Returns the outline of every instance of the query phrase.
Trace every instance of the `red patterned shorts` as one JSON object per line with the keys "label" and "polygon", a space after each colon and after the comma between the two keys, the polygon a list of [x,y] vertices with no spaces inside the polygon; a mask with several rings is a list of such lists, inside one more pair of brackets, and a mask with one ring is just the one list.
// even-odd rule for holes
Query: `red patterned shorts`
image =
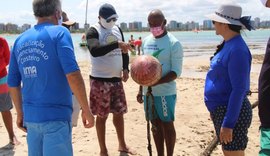
{"label": "red patterned shorts", "polygon": [[107,117],[110,113],[123,114],[127,112],[127,105],[124,91],[122,82],[107,82],[91,79],[90,80],[90,89],[91,87],[90,94],[90,108],[92,112],[94,115],[98,115],[100,117]]}

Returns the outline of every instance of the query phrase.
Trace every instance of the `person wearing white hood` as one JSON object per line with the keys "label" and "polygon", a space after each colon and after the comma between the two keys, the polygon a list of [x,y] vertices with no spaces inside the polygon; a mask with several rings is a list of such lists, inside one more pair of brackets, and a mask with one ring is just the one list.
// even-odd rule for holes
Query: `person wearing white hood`
{"label": "person wearing white hood", "polygon": [[[270,38],[269,38],[266,49],[264,59],[261,70],[259,78],[259,82],[258,91],[259,92],[258,96],[259,106],[258,104],[259,110],[259,115],[261,124],[260,127],[260,134],[261,132],[260,139],[260,149],[259,156],[269,156],[270,154],[270,116],[269,118],[270,110]],[[270,8],[270,0],[261,0],[264,6]]]}
{"label": "person wearing white hood", "polygon": [[127,105],[122,81],[126,82],[129,77],[129,71],[128,67],[129,61],[128,50],[132,50],[129,44],[124,42],[123,34],[120,28],[115,25],[118,16],[113,6],[106,3],[101,6],[99,10],[99,22],[90,27],[86,35],[87,43],[90,54],[92,67],[90,77],[90,107],[93,114],[97,116],[96,124],[96,128],[100,149],[100,156],[109,156],[105,141],[106,123],[109,113],[113,113],[113,123],[116,129],[119,145],[117,151],[132,154],[137,154],[126,145],[124,135],[124,121],[123,116],[127,111]]}

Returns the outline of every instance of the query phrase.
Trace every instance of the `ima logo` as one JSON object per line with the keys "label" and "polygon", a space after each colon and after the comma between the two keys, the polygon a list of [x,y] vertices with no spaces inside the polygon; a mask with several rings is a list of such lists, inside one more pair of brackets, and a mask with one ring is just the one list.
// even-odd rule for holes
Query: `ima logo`
{"label": "ima logo", "polygon": [[35,66],[31,66],[27,67],[23,67],[23,71],[26,78],[30,78],[37,77],[37,70]]}

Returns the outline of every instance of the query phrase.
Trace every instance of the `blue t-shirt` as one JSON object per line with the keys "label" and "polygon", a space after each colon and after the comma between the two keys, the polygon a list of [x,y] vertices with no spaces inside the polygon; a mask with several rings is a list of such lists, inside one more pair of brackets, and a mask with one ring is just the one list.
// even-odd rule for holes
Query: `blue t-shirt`
{"label": "blue t-shirt", "polygon": [[207,74],[205,82],[205,86],[204,99],[207,107],[210,112],[213,112],[218,106],[225,105],[227,106],[227,111],[222,126],[229,128],[234,128],[238,118],[242,105],[243,100],[249,90],[250,82],[251,56],[250,52],[248,48],[241,35],[237,35],[237,36],[225,42],[224,46],[220,52],[215,55],[211,61],[210,68]]}
{"label": "blue t-shirt", "polygon": [[[167,35],[166,35],[161,38],[156,39],[153,35],[150,35],[144,39],[142,46],[142,51],[143,55],[151,55],[157,58],[161,64],[162,66],[162,77],[169,73],[170,71],[174,71],[177,75],[178,77],[180,76],[182,71],[183,51],[182,47],[180,43],[173,35],[168,32]],[[175,81],[171,81],[171,82],[158,85],[152,87],[152,94],[155,96],[163,96],[172,95],[176,94],[176,83]],[[144,95],[146,95],[147,89],[147,87],[143,87],[143,91]]]}
{"label": "blue t-shirt", "polygon": [[49,23],[42,23],[35,26],[25,32],[16,39],[11,55],[8,77],[8,85],[11,87],[17,87],[22,85],[22,95],[23,105],[24,121],[29,122],[35,122],[37,123],[47,121],[71,121],[72,105],[71,90],[67,81],[66,74],[79,70],[79,68],[75,59],[74,50],[71,37],[69,32],[65,27],[51,24]]}

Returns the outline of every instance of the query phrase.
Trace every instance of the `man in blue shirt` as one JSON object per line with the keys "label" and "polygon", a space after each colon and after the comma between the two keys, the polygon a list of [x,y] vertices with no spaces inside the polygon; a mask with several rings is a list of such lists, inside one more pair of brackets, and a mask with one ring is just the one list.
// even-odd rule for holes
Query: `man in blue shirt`
{"label": "man in blue shirt", "polygon": [[60,0],[33,0],[33,11],[37,21],[37,25],[23,33],[16,39],[11,56],[8,78],[8,84],[10,88],[10,92],[17,112],[17,126],[27,133],[28,152],[30,156],[51,155],[63,155],[68,156],[73,155],[71,137],[71,124],[72,104],[71,93],[73,92],[80,104],[82,109],[82,117],[85,128],[89,128],[94,126],[94,118],[89,109],[84,82],[75,58],[72,40],[69,32],[65,27],[61,26],[62,12]]}

